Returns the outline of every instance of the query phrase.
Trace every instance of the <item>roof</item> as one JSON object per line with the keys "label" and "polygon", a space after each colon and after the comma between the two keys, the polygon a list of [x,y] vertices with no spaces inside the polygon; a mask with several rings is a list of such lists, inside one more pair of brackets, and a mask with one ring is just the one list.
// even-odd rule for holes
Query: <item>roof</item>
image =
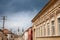
{"label": "roof", "polygon": [[10,34],[11,33],[8,29],[4,29],[3,32],[6,34]]}
{"label": "roof", "polygon": [[16,38],[20,37],[18,35],[14,35],[15,39]]}
{"label": "roof", "polygon": [[49,10],[49,6],[50,7],[55,3],[57,3],[55,2],[59,0],[50,0],[43,8],[32,20],[33,23],[39,16],[41,16],[48,8]]}

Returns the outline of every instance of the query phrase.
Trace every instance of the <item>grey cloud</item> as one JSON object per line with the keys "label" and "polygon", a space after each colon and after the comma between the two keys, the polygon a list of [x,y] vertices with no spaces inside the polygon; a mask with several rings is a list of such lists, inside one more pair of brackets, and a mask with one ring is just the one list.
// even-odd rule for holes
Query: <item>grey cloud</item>
{"label": "grey cloud", "polygon": [[41,8],[49,1],[47,0],[0,0],[0,13],[7,12],[8,11],[9,12],[13,12],[26,11],[32,11],[36,9],[36,10],[40,10],[40,8]]}

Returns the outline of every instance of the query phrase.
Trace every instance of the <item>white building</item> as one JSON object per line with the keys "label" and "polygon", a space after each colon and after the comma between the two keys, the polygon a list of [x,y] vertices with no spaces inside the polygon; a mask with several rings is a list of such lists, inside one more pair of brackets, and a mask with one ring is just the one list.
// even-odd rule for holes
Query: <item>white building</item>
{"label": "white building", "polygon": [[28,40],[28,31],[25,31],[24,34],[24,40]]}

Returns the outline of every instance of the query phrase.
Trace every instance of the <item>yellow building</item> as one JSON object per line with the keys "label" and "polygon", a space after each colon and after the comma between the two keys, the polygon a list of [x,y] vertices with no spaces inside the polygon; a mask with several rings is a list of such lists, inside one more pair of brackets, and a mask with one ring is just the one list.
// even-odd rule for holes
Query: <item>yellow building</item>
{"label": "yellow building", "polygon": [[32,26],[33,33],[33,40],[60,40],[60,0],[50,0],[46,6],[32,19],[33,27]]}

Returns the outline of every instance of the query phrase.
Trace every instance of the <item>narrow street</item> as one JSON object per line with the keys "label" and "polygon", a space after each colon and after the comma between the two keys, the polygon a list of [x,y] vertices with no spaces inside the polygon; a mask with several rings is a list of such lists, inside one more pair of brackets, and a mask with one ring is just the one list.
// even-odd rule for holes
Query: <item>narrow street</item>
{"label": "narrow street", "polygon": [[0,0],[0,40],[60,40],[60,0]]}

